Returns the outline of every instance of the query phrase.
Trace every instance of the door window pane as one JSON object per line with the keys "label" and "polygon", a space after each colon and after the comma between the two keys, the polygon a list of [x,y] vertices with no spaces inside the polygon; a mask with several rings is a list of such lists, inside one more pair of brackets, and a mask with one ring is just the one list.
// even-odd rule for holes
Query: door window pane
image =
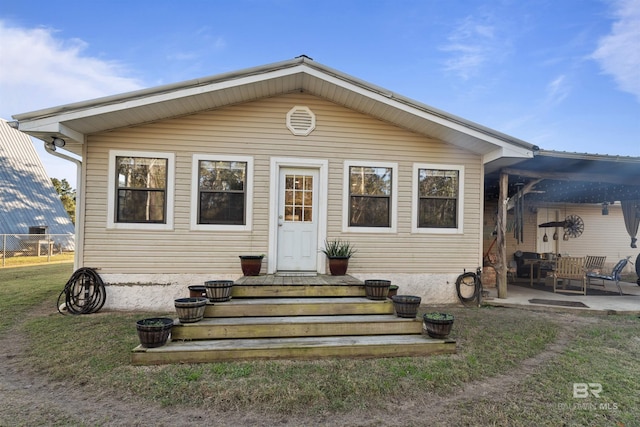
{"label": "door window pane", "polygon": [[285,176],[285,193],[284,220],[291,222],[309,222],[313,221],[313,176],[292,174]]}

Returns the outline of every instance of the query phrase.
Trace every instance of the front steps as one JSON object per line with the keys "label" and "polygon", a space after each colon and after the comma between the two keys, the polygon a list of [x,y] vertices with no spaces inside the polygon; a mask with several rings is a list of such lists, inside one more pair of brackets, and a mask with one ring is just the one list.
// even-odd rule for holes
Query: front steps
{"label": "front steps", "polygon": [[272,276],[242,277],[233,285],[231,301],[207,304],[204,319],[197,323],[181,324],[176,318],[170,341],[165,346],[149,349],[139,346],[132,351],[132,364],[137,365],[180,363],[196,363],[264,359],[308,359],[346,357],[381,357],[424,356],[433,354],[456,353],[456,341],[432,339],[422,332],[422,320],[395,317],[392,300],[374,301],[366,298],[363,284],[350,276],[284,277]]}

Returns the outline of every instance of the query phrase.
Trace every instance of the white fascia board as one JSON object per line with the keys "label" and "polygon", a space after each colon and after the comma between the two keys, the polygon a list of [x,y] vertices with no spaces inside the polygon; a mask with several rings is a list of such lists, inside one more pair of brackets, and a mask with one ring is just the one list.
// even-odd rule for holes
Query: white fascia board
{"label": "white fascia board", "polygon": [[73,129],[66,126],[58,121],[53,121],[40,120],[32,122],[19,122],[19,126],[18,130],[25,133],[40,139],[44,138],[47,136],[59,136],[66,140],[71,140],[80,144],[84,143],[85,135]]}
{"label": "white fascia board", "polygon": [[503,157],[522,158],[534,158],[534,152],[525,148],[510,146],[504,146],[483,155],[483,164],[486,164]]}

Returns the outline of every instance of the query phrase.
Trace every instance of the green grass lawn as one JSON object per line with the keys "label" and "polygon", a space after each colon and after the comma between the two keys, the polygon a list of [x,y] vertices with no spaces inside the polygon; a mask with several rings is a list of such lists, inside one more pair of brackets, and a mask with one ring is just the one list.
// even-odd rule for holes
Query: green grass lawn
{"label": "green grass lawn", "polygon": [[[636,316],[566,316],[562,314],[496,307],[472,308],[448,307],[456,317],[451,337],[457,341],[457,354],[426,357],[360,360],[348,359],[308,361],[263,361],[136,367],[130,365],[130,352],[138,344],[134,321],[156,313],[135,313],[103,312],[90,315],[60,315],[56,309],[56,299],[72,272],[70,264],[0,269],[0,312],[9,313],[0,320],[0,335],[13,328],[28,336],[30,344],[24,368],[42,372],[53,379],[71,382],[75,387],[84,384],[133,394],[139,398],[170,405],[206,406],[222,410],[247,410],[268,414],[311,414],[341,413],[422,401],[429,396],[446,401],[449,396],[460,395],[465,386],[517,375],[562,335],[569,338],[559,352],[511,385],[509,392],[477,397],[456,408],[456,425],[606,425],[633,426],[640,417],[638,401],[640,378],[640,319]],[[597,383],[602,385],[601,398],[578,399],[573,397],[573,383]],[[580,408],[576,404],[588,402],[597,406]],[[38,315],[28,315],[36,307]]]}

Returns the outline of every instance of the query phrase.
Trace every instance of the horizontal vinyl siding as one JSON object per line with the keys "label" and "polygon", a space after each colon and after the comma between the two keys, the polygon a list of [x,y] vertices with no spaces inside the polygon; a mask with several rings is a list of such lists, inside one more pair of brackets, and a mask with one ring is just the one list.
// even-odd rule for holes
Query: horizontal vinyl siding
{"label": "horizontal vinyl siding", "polygon": [[[389,272],[414,273],[456,273],[476,266],[479,262],[482,216],[480,199],[482,167],[480,157],[448,144],[426,138],[315,97],[304,94],[291,94],[137,127],[95,135],[89,138],[85,160],[87,174],[86,199],[86,229],[84,265],[99,267],[106,273],[240,273],[238,255],[267,253],[269,232],[269,171],[271,157],[328,159],[329,165],[329,195],[326,201],[328,236],[351,240],[358,251],[350,263],[350,273]],[[107,205],[108,155],[110,149],[121,150],[176,152],[175,220],[173,231],[106,230]],[[254,156],[253,232],[190,231],[191,185],[192,155],[197,153]],[[398,225],[396,234],[342,233],[343,160],[398,162]],[[465,166],[464,235],[411,234],[412,167],[415,162],[425,163],[461,164]],[[309,136],[293,136],[285,126],[286,113],[295,105],[308,106],[316,116],[316,128]]]}
{"label": "horizontal vinyl siding", "polygon": [[[584,256],[591,255],[607,257],[605,265],[611,268],[621,259],[630,256],[633,263],[639,251],[630,247],[630,237],[626,230],[620,204],[609,206],[609,215],[602,215],[600,205],[579,205],[575,204],[550,207],[549,217],[553,217],[553,212],[558,211],[558,215],[561,221],[568,215],[577,215],[581,217],[584,223],[584,231],[578,238],[571,238],[567,241],[562,240],[563,230],[559,228],[558,252],[564,256]],[[554,228],[550,228],[548,232],[549,242],[543,243],[544,228],[538,230],[538,246],[540,252],[552,252],[554,248],[552,236]],[[540,223],[546,222],[546,209],[542,208],[538,212],[538,219]],[[633,271],[634,267],[628,264],[627,271]]]}
{"label": "horizontal vinyl siding", "polygon": [[[518,244],[510,227],[506,237],[508,261],[513,259],[513,253],[517,250],[542,253],[559,253],[564,256],[581,256],[594,255],[607,257],[606,263],[610,268],[619,260],[628,256],[634,261],[639,251],[630,247],[630,238],[627,232],[619,203],[609,206],[609,215],[603,217],[600,205],[584,205],[574,204],[545,206],[538,203],[525,211],[524,232],[524,241]],[[556,212],[558,221],[562,221],[568,215],[576,214],[583,219],[585,226],[583,234],[576,238],[570,238],[567,242],[562,239],[564,232],[563,228],[558,228],[558,240],[554,242],[553,237],[556,228],[539,228],[539,224],[556,221]],[[483,235],[484,253],[488,251],[495,237],[491,235],[495,227],[497,206],[493,203],[487,203],[485,210],[485,222]],[[513,215],[510,211],[508,218],[508,224],[513,225]],[[492,254],[497,255],[497,246],[494,244],[491,250]],[[542,241],[546,230],[548,242]],[[629,264],[626,269],[633,272],[633,267]]]}

